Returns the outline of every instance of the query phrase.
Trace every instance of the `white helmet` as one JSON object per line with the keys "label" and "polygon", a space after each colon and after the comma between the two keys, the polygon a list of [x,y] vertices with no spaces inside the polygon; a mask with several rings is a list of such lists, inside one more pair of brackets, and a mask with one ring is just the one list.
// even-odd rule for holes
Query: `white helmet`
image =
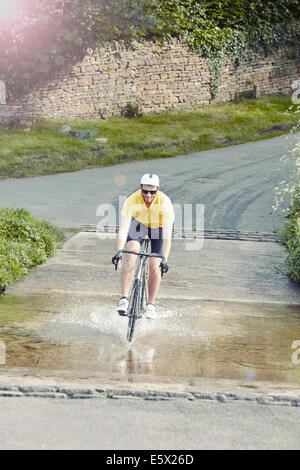
{"label": "white helmet", "polygon": [[157,175],[153,174],[144,174],[141,179],[141,185],[150,185],[159,187],[159,178]]}

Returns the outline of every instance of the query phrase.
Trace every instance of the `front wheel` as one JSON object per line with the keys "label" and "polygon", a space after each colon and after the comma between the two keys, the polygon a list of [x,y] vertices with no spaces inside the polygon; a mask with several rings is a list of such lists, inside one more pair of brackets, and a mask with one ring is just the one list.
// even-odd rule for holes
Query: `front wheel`
{"label": "front wheel", "polygon": [[140,281],[136,279],[134,282],[130,296],[129,302],[128,313],[128,322],[127,337],[127,341],[130,342],[132,341],[135,325],[136,320],[138,315],[140,291]]}
{"label": "front wheel", "polygon": [[148,288],[147,281],[148,283],[147,267],[148,266],[144,265],[142,275],[141,287],[140,292],[140,304],[139,308],[140,312],[140,316],[145,311],[148,301]]}

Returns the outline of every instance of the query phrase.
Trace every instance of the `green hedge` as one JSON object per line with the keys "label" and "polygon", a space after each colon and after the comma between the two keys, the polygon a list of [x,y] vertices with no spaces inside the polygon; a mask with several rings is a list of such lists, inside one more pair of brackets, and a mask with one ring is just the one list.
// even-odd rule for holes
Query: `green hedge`
{"label": "green hedge", "polygon": [[16,281],[24,277],[30,269],[45,262],[47,258],[55,254],[58,244],[64,237],[64,232],[49,222],[44,220],[38,220],[31,216],[29,211],[21,209],[0,208],[0,293],[4,292],[7,286]]}
{"label": "green hedge", "polygon": [[293,206],[291,211],[286,218],[285,225],[283,229],[279,231],[281,243],[286,247],[289,253],[286,261],[289,277],[294,281],[300,283],[300,187],[299,185],[298,193],[298,197],[294,198]]}

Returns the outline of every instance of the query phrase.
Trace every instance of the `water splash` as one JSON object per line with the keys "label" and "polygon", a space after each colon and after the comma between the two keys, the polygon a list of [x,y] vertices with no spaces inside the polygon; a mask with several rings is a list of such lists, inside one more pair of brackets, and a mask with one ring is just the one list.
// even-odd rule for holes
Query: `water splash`
{"label": "water splash", "polygon": [[95,310],[89,315],[89,321],[92,328],[96,328],[99,332],[105,335],[109,335],[115,337],[121,342],[125,342],[125,333],[127,326],[128,321],[126,317],[119,317],[116,312],[108,311],[108,309],[104,307],[100,307]]}
{"label": "water splash", "polygon": [[[123,342],[126,334],[128,322],[128,318],[119,316],[115,312],[103,307],[99,307],[90,314],[89,319],[92,326],[97,328],[102,333],[118,337]],[[145,336],[154,332],[168,327],[165,321],[163,321],[182,314],[180,313],[169,310],[157,309],[158,318],[154,320],[151,320],[144,318],[139,319],[136,323],[136,328],[133,343],[137,338],[139,336]]]}

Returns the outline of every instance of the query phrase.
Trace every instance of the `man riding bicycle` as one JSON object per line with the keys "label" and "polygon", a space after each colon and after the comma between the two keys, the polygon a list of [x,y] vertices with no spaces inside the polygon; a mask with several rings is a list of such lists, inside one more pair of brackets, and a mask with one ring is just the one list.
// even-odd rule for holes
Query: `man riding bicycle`
{"label": "man riding bicycle", "polygon": [[[146,318],[155,318],[156,314],[155,302],[160,286],[162,272],[166,273],[168,270],[167,262],[171,247],[172,231],[174,220],[174,213],[173,206],[169,197],[159,190],[159,176],[152,174],[144,174],[141,180],[140,189],[130,196],[125,202],[121,212],[121,220],[119,233],[117,239],[117,253],[112,259],[112,263],[116,266],[122,258],[121,250],[126,246],[126,250],[134,251],[138,252],[147,235],[151,241],[151,252],[162,256],[162,260],[159,258],[151,258],[149,264],[149,281],[148,285],[149,293],[148,302],[145,314]],[[120,315],[126,315],[128,307],[130,290],[134,275],[134,270],[136,258],[133,254],[125,254],[122,269],[122,295],[117,310]]]}

